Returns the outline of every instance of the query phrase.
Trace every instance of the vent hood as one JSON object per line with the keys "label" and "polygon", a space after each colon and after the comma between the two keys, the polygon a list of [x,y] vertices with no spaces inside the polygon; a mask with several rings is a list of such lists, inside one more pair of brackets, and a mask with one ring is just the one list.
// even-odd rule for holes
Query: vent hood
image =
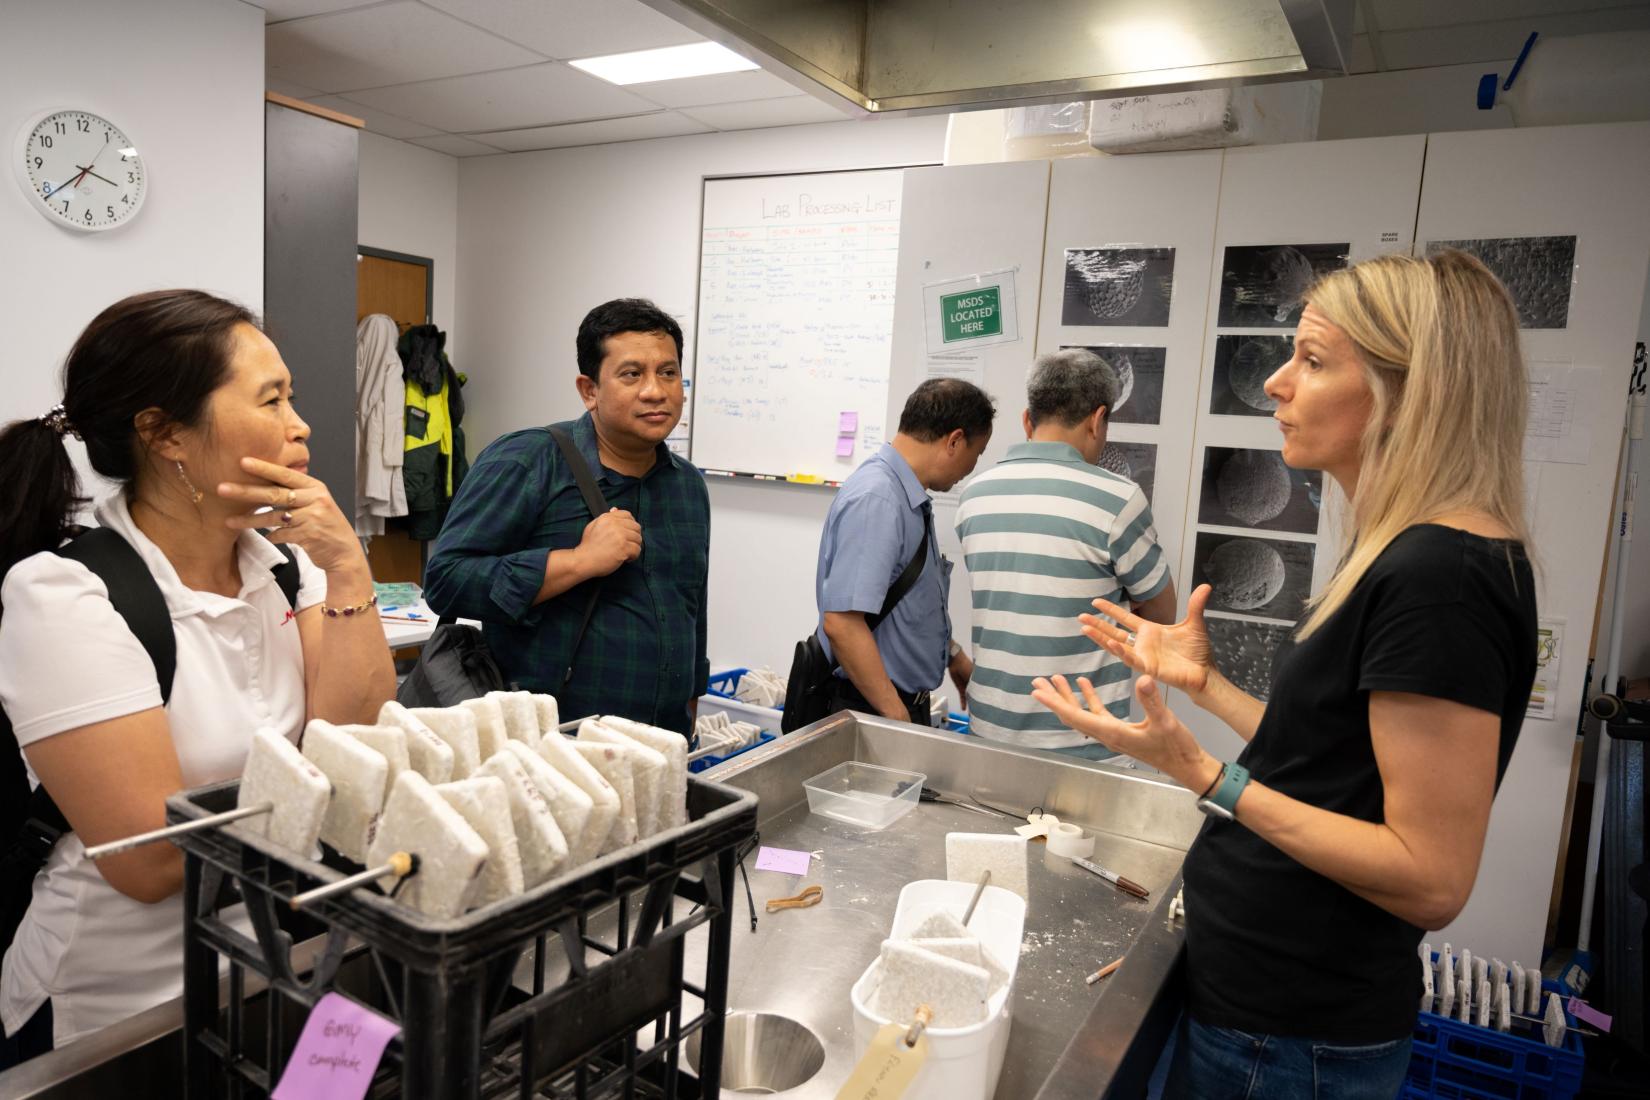
{"label": "vent hood", "polygon": [[1345,74],[1349,57],[1356,0],[747,0],[644,0],[650,7],[743,54],[824,101],[857,115],[994,108]]}

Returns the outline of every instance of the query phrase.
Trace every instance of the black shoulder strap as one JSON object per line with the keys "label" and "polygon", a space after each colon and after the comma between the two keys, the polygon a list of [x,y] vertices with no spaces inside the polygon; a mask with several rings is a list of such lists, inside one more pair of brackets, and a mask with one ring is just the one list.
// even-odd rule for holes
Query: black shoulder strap
{"label": "black shoulder strap", "polygon": [[[598,486],[593,473],[566,428],[561,425],[549,425],[546,429],[552,437],[574,477],[593,519],[607,511],[607,503]],[[569,653],[568,664],[560,682],[562,689],[570,682],[574,663],[601,594],[601,578],[591,585],[591,594]]]}
{"label": "black shoulder strap", "polygon": [[923,533],[917,550],[888,591],[881,609],[876,615],[866,618],[867,626],[873,631],[881,624],[910,590],[925,567],[928,542],[928,524],[925,516]]}
{"label": "black shoulder strap", "polygon": [[57,551],[61,556],[78,561],[104,581],[112,605],[125,621],[154,663],[163,704],[169,700],[176,671],[176,645],[170,614],[158,584],[137,550],[113,529],[96,527],[87,530]]}
{"label": "black shoulder strap", "polygon": [[[176,674],[176,643],[170,615],[157,581],[137,550],[128,541],[110,528],[95,527],[85,530],[56,551],[63,557],[80,562],[104,582],[111,604],[146,651],[154,665],[163,706],[169,701]],[[43,846],[41,854],[48,852],[61,835],[69,831],[68,824],[43,786],[33,789],[24,816],[31,833],[26,843]],[[292,547],[280,545],[285,561],[271,570],[290,607],[296,608],[299,585],[299,568]],[[10,720],[0,713],[0,724],[8,736],[12,734]]]}
{"label": "black shoulder strap", "polygon": [[[121,615],[154,664],[163,705],[169,700],[176,672],[176,645],[170,614],[157,582],[137,550],[114,530],[96,526],[86,530],[56,551],[59,555],[79,562],[104,581],[113,608]],[[17,851],[7,856],[28,861],[32,867],[44,866],[45,859],[60,837],[70,831],[70,826],[43,785],[32,790],[15,843]],[[10,721],[5,722],[6,732],[11,734]]]}
{"label": "black shoulder strap", "polygon": [[285,559],[280,565],[273,567],[271,571],[278,586],[285,597],[290,608],[296,610],[300,581],[300,572],[295,554],[291,546],[284,544],[275,544],[282,553]]}

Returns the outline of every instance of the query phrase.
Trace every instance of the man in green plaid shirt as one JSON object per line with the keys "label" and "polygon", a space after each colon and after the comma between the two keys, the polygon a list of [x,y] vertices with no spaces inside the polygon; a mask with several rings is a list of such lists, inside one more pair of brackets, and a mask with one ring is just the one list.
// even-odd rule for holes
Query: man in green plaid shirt
{"label": "man in green plaid shirt", "polygon": [[[476,619],[506,679],[527,690],[555,694],[564,720],[611,713],[691,735],[693,715],[708,678],[706,647],[709,504],[703,476],[664,444],[683,413],[682,332],[675,320],[644,299],[619,299],[594,308],[585,318],[577,334],[578,390],[588,413],[565,425],[596,479],[610,510],[594,518],[550,433],[541,427],[503,435],[484,450],[461,485],[427,564],[425,599],[437,613]],[[600,592],[586,635],[572,652],[594,585]]]}

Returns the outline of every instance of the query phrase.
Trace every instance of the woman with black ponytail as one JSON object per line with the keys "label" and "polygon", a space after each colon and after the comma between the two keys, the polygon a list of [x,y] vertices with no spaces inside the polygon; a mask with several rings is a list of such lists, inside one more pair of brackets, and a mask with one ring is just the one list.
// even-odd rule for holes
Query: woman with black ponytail
{"label": "woman with black ponytail", "polygon": [[[52,850],[0,970],[1,1067],[85,1035],[177,995],[181,991],[182,855],[170,844],[153,845],[91,863],[86,847],[161,826],[164,798],[178,790],[239,775],[253,730],[268,727],[296,740],[310,716],[341,722],[371,721],[394,688],[393,667],[376,613],[370,572],[350,522],[307,468],[309,428],[293,409],[290,373],[246,309],[197,290],[171,290],[132,296],[104,310],[78,338],[65,364],[63,402],[37,418],[11,423],[0,438],[0,698],[31,776],[51,797],[72,830]],[[71,537],[83,499],[67,441],[82,440],[91,468],[117,486],[92,509],[97,525],[115,532],[138,553],[165,602],[175,643],[176,667],[167,701],[149,653],[114,607],[105,581],[81,562],[55,552]],[[275,576],[292,565],[298,569],[297,597],[289,602]]]}

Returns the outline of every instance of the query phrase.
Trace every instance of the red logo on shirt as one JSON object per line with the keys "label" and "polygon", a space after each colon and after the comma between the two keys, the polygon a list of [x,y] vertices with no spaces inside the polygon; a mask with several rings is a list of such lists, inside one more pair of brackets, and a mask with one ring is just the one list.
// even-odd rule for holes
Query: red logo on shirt
{"label": "red logo on shirt", "polygon": [[295,620],[297,614],[292,609],[288,609],[280,625],[284,626],[287,623]]}

